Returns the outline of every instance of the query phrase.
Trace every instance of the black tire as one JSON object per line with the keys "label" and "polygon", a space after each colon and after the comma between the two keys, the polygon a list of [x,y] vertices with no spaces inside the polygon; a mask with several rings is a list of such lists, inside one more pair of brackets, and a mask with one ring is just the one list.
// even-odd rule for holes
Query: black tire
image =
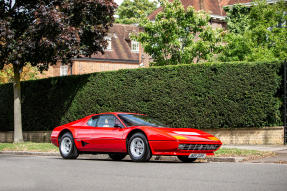
{"label": "black tire", "polygon": [[188,158],[188,156],[177,156],[178,159],[183,162],[187,163],[191,163],[195,161],[196,160],[198,159],[196,158]]}
{"label": "black tire", "polygon": [[127,154],[123,153],[110,153],[109,156],[112,160],[116,161],[120,161],[120,160],[124,159]]}
{"label": "black tire", "polygon": [[[79,153],[75,145],[73,137],[71,133],[68,132],[66,133],[60,138],[59,149],[60,153],[62,157],[62,158],[67,159],[76,159],[79,155]],[[69,151],[64,151],[62,145],[64,140],[69,140],[71,144],[70,149]]]}
{"label": "black tire", "polygon": [[[138,162],[142,162],[149,161],[152,155],[150,149],[146,136],[142,133],[135,133],[128,141],[127,147],[128,153],[129,154],[132,161]],[[134,144],[134,142],[132,142],[137,140],[140,141],[142,144],[143,142],[143,152],[139,155],[137,155],[133,154],[137,151],[134,151],[130,150],[134,147],[130,144]]]}

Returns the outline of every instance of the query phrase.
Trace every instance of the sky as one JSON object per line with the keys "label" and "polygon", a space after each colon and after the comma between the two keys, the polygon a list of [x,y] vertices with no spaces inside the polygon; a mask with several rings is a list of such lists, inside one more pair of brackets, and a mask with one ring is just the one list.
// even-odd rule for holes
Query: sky
{"label": "sky", "polygon": [[[114,0],[119,6],[123,1],[124,0]],[[150,0],[148,1],[152,1],[154,0]]]}
{"label": "sky", "polygon": [[123,1],[124,0],[114,0],[119,6]]}

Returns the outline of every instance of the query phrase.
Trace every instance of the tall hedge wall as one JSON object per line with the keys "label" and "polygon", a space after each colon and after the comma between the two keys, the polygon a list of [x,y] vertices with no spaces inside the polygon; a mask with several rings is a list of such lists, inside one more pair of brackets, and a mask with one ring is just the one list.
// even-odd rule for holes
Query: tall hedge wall
{"label": "tall hedge wall", "polygon": [[[258,63],[210,63],[148,68],[96,73],[86,75],[61,77],[22,82],[22,107],[23,129],[27,131],[34,130],[50,130],[57,126],[83,117],[90,114],[95,113],[115,111],[145,113],[164,122],[172,127],[195,128],[232,128],[269,126],[281,123],[280,104],[280,90],[281,78],[280,73],[282,64],[278,62],[262,62]],[[13,93],[12,84],[0,85],[0,131],[13,130]]]}

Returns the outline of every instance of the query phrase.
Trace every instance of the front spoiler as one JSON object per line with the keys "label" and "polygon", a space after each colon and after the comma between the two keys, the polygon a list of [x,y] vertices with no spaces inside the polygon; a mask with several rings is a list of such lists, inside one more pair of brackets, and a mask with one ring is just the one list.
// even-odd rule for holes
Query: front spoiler
{"label": "front spoiler", "polygon": [[[204,142],[178,141],[149,141],[149,145],[153,155],[162,155],[177,156],[179,155],[183,156],[187,156],[191,153],[203,153],[207,155],[214,155],[214,152],[220,148],[222,144],[220,141],[208,142]],[[215,150],[182,150],[178,149],[179,144],[220,144],[220,146]]]}

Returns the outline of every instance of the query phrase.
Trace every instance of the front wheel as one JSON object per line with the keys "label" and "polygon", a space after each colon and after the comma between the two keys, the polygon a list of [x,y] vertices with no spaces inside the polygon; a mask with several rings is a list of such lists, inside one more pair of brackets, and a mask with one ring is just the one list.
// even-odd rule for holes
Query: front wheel
{"label": "front wheel", "polygon": [[151,157],[151,153],[147,139],[143,133],[136,133],[129,139],[128,144],[128,152],[130,156],[130,157],[133,161],[140,162],[149,161]]}
{"label": "front wheel", "polygon": [[67,159],[76,159],[78,157],[79,153],[74,143],[74,140],[72,134],[68,132],[69,133],[65,133],[61,138],[59,147],[60,153],[62,157],[62,158]]}
{"label": "front wheel", "polygon": [[188,158],[188,156],[177,156],[178,159],[183,162],[188,163],[194,162],[197,158]]}

